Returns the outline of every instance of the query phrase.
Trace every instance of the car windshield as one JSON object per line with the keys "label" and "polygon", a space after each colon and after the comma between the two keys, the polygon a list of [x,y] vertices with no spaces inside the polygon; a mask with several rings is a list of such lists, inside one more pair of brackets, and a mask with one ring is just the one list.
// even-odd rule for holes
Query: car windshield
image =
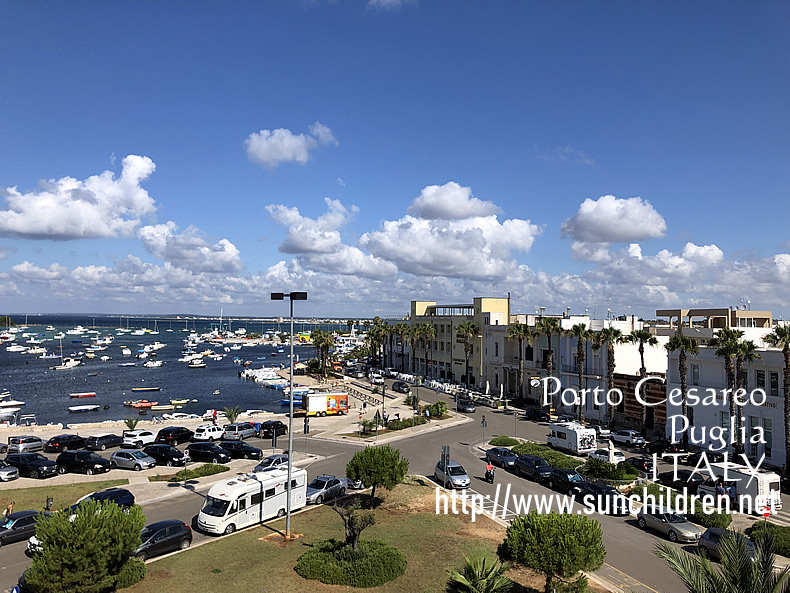
{"label": "car windshield", "polygon": [[0,524],[0,529],[11,529],[14,523],[16,521],[10,517],[5,517]]}
{"label": "car windshield", "polygon": [[32,462],[47,461],[49,460],[46,457],[39,453],[35,453],[28,457],[28,460]]}
{"label": "car windshield", "polygon": [[669,523],[683,523],[688,522],[684,516],[674,513],[665,513],[665,517]]}
{"label": "car windshield", "polygon": [[578,475],[580,474],[574,472],[574,473],[567,474],[569,482],[583,482],[584,480],[581,475]]}
{"label": "car windshield", "polygon": [[450,466],[449,465],[448,470],[449,475],[453,476],[457,476],[466,475],[466,472],[463,467],[459,466]]}
{"label": "car windshield", "polygon": [[141,459],[147,457],[147,454],[141,451],[132,451],[131,454],[134,458],[139,459]]}
{"label": "car windshield", "polygon": [[326,487],[327,481],[328,480],[322,479],[318,479],[318,478],[311,481],[308,485],[308,487],[313,489],[320,490],[324,489]]}
{"label": "car windshield", "polygon": [[225,515],[229,506],[229,501],[219,499],[209,496],[207,497],[201,512],[211,516],[221,517]]}

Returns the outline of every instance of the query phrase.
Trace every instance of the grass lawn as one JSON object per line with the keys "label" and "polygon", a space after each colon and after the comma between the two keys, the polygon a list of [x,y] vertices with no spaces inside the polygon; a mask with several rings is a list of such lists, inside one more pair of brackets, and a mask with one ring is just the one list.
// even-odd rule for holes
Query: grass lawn
{"label": "grass lawn", "polygon": [[95,482],[89,482],[66,485],[41,486],[32,488],[24,488],[0,491],[0,508],[5,508],[11,501],[15,501],[14,510],[18,511],[31,509],[38,510],[43,510],[47,497],[53,497],[53,508],[61,508],[73,504],[84,495],[113,486],[128,486],[128,478]]}
{"label": "grass lawn", "polygon": [[[343,538],[343,522],[328,505],[292,516],[292,532],[305,536],[287,546],[260,540],[275,529],[284,529],[284,520],[273,521],[268,528],[260,526],[244,530],[233,536],[219,539],[203,546],[148,564],[148,574],[143,581],[124,591],[128,593],[189,593],[213,590],[264,593],[286,593],[307,591],[318,593],[345,593],[357,590],[350,587],[328,585],[303,579],[293,569],[299,556],[313,544],[329,538]],[[372,593],[441,592],[445,590],[448,568],[462,568],[464,555],[479,549],[494,559],[497,544],[504,538],[505,528],[483,516],[473,523],[465,516],[435,515],[434,488],[418,478],[410,478],[409,482],[384,495],[384,503],[375,510],[377,523],[363,532],[362,539],[378,539],[398,548],[407,556],[408,568],[403,576],[382,586],[364,590]],[[522,570],[513,570],[510,577],[522,584],[511,593],[536,593],[542,590],[542,579]]]}

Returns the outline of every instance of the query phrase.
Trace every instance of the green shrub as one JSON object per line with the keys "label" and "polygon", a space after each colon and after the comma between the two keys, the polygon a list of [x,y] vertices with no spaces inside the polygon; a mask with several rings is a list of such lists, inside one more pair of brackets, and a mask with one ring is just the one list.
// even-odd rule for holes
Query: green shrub
{"label": "green shrub", "polygon": [[427,423],[427,419],[423,416],[417,416],[412,418],[403,418],[399,420],[390,420],[387,424],[387,429],[392,430],[400,430],[406,428],[423,424]]}
{"label": "green shrub", "polygon": [[[187,469],[187,480],[208,476],[228,471],[230,469],[228,466],[219,464],[205,464],[192,469]],[[152,476],[148,479],[151,481],[160,481],[177,482],[185,480],[183,469],[176,473],[163,475]]]}
{"label": "green shrub", "polygon": [[355,551],[343,541],[329,540],[318,544],[299,558],[294,570],[303,578],[318,580],[322,583],[355,587],[376,587],[400,577],[406,572],[407,564],[405,556],[398,549],[379,541],[360,541],[359,550]]}
{"label": "green shrub", "polygon": [[428,406],[428,409],[432,418],[441,418],[447,414],[448,407],[446,402],[442,401],[438,401]]}
{"label": "green shrub", "polygon": [[727,529],[732,522],[732,518],[730,514],[725,512],[720,512],[716,510],[710,514],[703,512],[701,506],[698,501],[695,508],[696,512],[692,513],[688,513],[685,515],[688,520],[701,526],[707,528],[714,527]]}
{"label": "green shrub", "polygon": [[760,521],[753,524],[749,536],[753,541],[757,534],[764,530],[770,531],[774,538],[774,552],[779,555],[784,556],[790,556],[790,527],[782,526],[764,521]]}
{"label": "green shrub", "polygon": [[[642,485],[634,486],[631,490],[626,492],[626,495],[633,498],[634,500],[643,501],[645,493],[654,496],[656,501],[658,501],[660,496],[663,496],[665,501],[670,492],[666,487],[656,483],[652,483],[646,486]],[[674,502],[674,497],[672,499]]]}
{"label": "green shrub", "polygon": [[594,480],[623,481],[631,481],[635,479],[638,474],[638,470],[632,466],[624,463],[617,464],[613,464],[596,459],[588,459],[584,465],[579,471],[586,478],[590,478]]}
{"label": "green shrub", "polygon": [[552,590],[558,593],[588,593],[589,589],[587,577],[583,575],[577,579],[570,582],[566,582],[555,579],[551,584]]}
{"label": "green shrub", "polygon": [[489,444],[493,446],[504,447],[511,447],[517,445],[521,443],[521,441],[509,436],[504,435],[500,435],[490,440]]}
{"label": "green shrub", "polygon": [[518,455],[536,455],[541,457],[547,461],[553,468],[564,469],[574,469],[582,464],[578,459],[557,451],[545,445],[541,445],[536,443],[526,442],[528,443],[522,443],[513,447],[513,451]]}
{"label": "green shrub", "polygon": [[118,576],[117,584],[117,588],[120,589],[126,588],[131,586],[142,580],[146,574],[146,566],[144,561],[136,557],[130,557],[123,565]]}

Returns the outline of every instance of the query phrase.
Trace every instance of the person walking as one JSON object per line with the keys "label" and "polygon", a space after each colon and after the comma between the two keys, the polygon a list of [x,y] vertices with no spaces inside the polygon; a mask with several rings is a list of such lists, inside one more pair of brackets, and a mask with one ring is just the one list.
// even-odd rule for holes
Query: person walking
{"label": "person walking", "polygon": [[426,407],[425,410],[425,415],[427,422],[429,422],[431,421],[429,408]]}
{"label": "person walking", "polygon": [[9,515],[13,512],[14,504],[15,506],[15,501],[11,501],[8,505],[4,511],[3,514],[4,517]]}

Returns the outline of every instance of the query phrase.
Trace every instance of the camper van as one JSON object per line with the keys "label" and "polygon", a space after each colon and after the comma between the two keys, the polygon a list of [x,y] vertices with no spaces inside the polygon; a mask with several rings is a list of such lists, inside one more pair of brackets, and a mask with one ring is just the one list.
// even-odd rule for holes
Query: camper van
{"label": "camper van", "polygon": [[[198,515],[197,524],[201,531],[212,534],[229,534],[239,529],[258,524],[271,518],[285,516],[287,501],[287,468],[244,475],[227,480],[223,480],[212,486]],[[294,467],[292,471],[291,494],[291,510],[300,509],[306,505],[307,472],[303,469]]]}
{"label": "camper van", "polygon": [[[711,463],[710,468],[716,476],[715,480],[711,478],[699,486],[697,494],[701,496],[709,494],[715,496],[716,484],[720,479],[727,488],[734,486],[735,505],[732,509],[747,513],[761,515],[766,506],[771,507],[771,512],[775,513],[783,507],[780,492],[780,477],[776,473],[759,470],[753,476],[753,470],[745,465],[727,462]],[[703,475],[707,473],[703,467],[700,471]]]}
{"label": "camper van", "polygon": [[594,429],[585,427],[578,423],[574,422],[563,422],[549,424],[550,432],[547,438],[547,443],[550,447],[564,450],[577,455],[581,455],[588,454],[596,450],[597,446],[596,441],[596,433]]}

